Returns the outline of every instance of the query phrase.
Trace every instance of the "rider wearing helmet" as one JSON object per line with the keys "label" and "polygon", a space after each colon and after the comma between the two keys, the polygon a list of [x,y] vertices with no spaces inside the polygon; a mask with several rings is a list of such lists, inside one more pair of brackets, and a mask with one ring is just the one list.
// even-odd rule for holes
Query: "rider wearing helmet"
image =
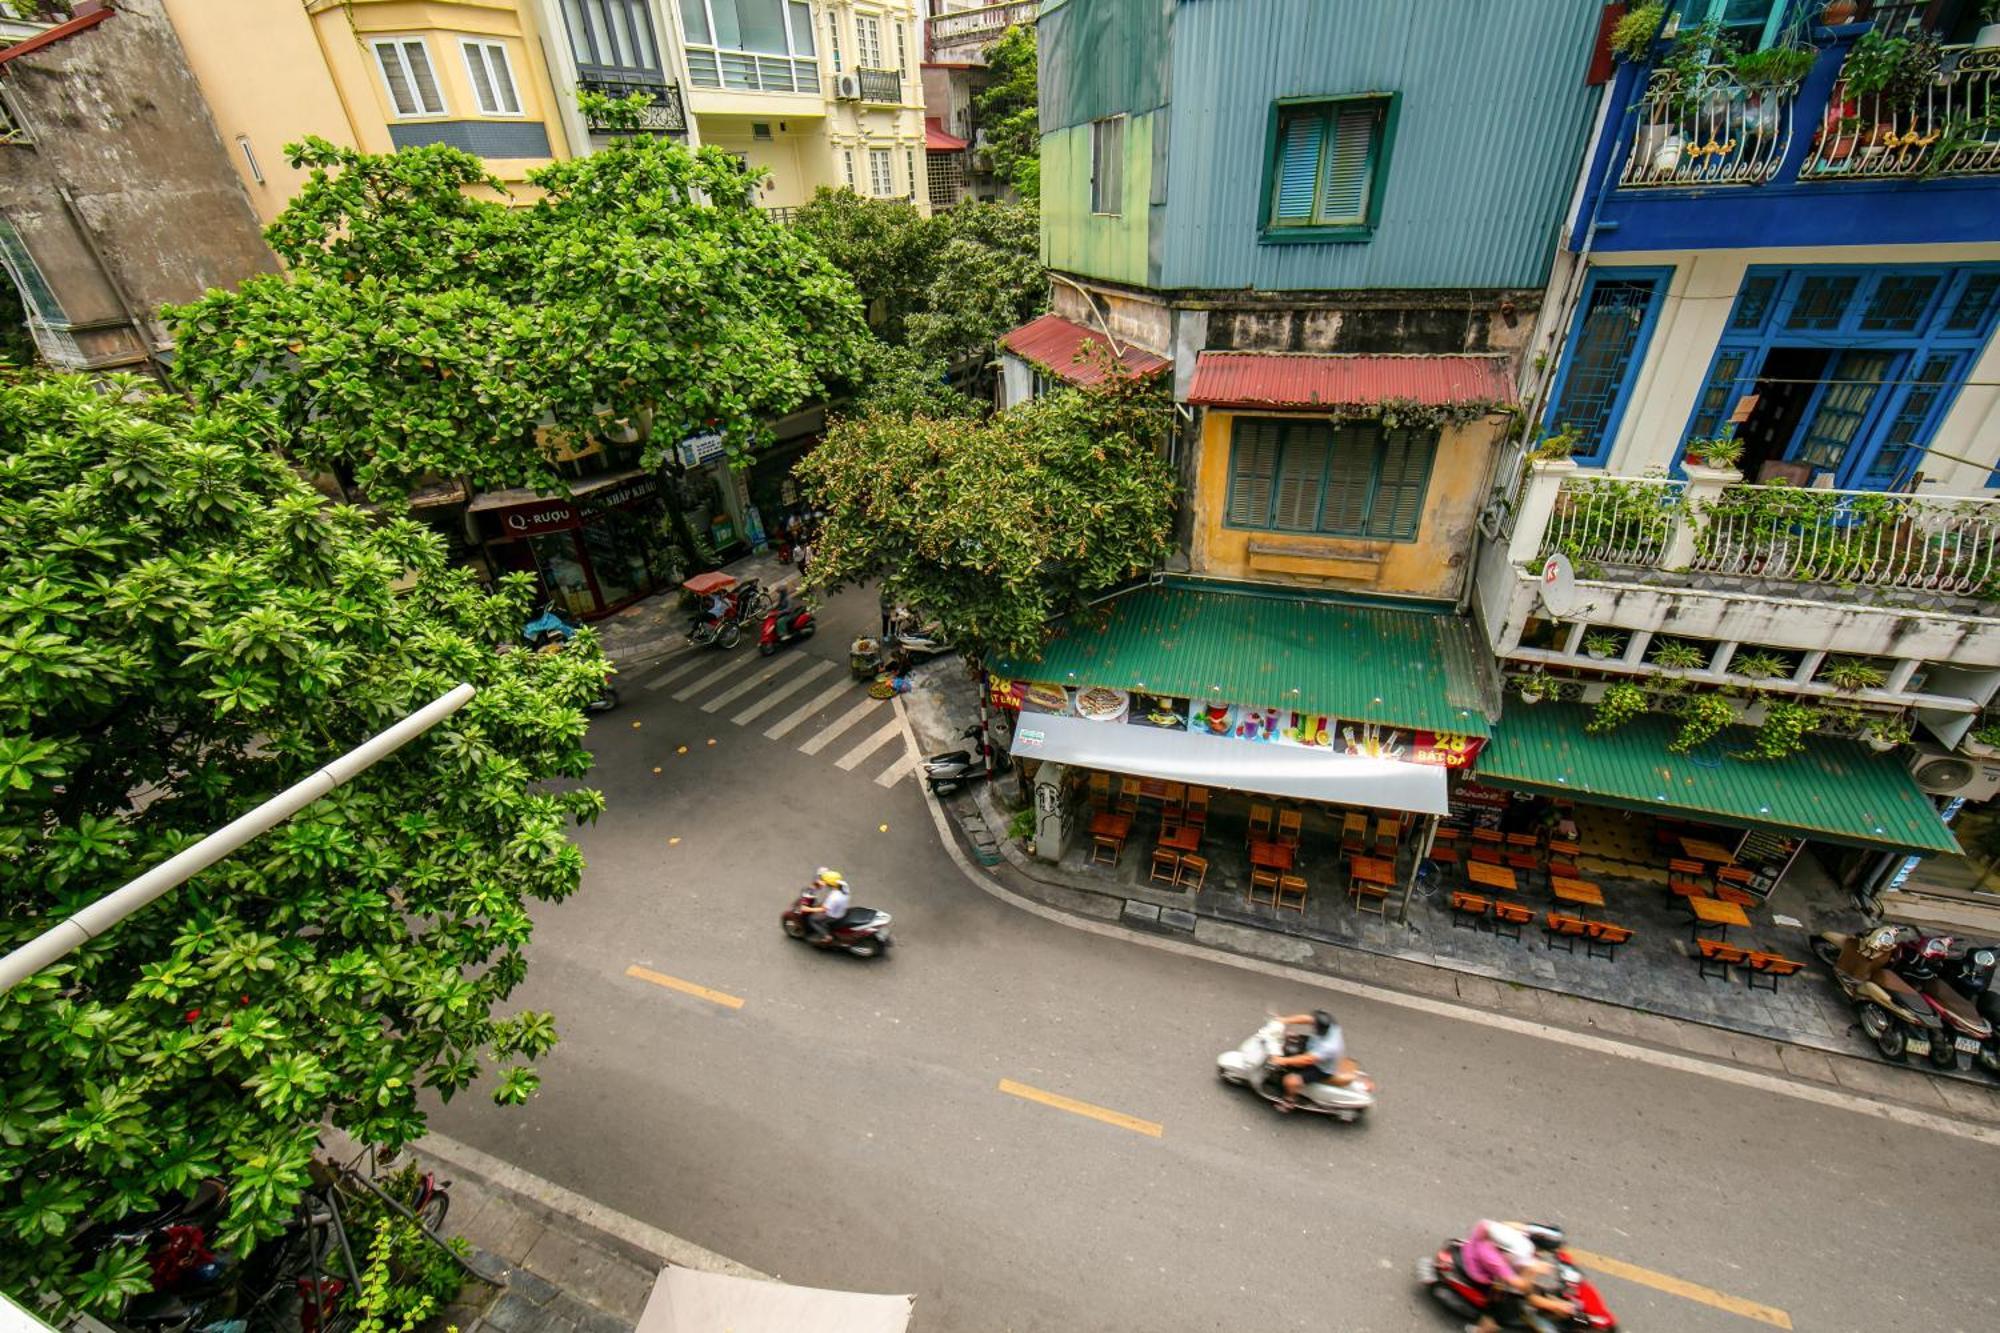
{"label": "rider wearing helmet", "polygon": [[814,939],[824,938],[847,913],[850,897],[844,876],[835,870],[821,866],[817,871],[811,890],[814,901],[798,909],[808,917],[808,929]]}
{"label": "rider wearing helmet", "polygon": [[1270,1064],[1286,1071],[1283,1080],[1285,1098],[1277,1104],[1282,1111],[1296,1107],[1298,1094],[1306,1083],[1317,1082],[1348,1083],[1352,1077],[1339,1072],[1344,1053],[1344,1040],[1340,1029],[1330,1012],[1320,1008],[1311,1013],[1283,1017],[1280,1021],[1289,1026],[1311,1025],[1313,1032],[1304,1051],[1297,1055],[1273,1057]]}

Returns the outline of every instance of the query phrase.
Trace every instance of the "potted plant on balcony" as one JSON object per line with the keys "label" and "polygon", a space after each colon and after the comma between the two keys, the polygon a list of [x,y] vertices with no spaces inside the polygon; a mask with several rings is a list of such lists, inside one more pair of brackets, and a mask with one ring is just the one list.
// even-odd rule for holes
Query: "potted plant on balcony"
{"label": "potted plant on balcony", "polygon": [[1858,0],[1829,0],[1821,9],[1820,22],[1827,27],[1838,27],[1854,22],[1858,11]]}
{"label": "potted plant on balcony", "polygon": [[1873,750],[1879,753],[1889,753],[1910,739],[1911,729],[1907,721],[1898,715],[1873,715],[1863,725],[1862,739]]}
{"label": "potted plant on balcony", "polygon": [[1675,671],[1698,670],[1707,665],[1708,657],[1701,649],[1690,643],[1672,639],[1661,642],[1653,649],[1650,659],[1653,664],[1665,670]]}
{"label": "potted plant on balcony", "polygon": [[1611,50],[1620,58],[1635,64],[1643,63],[1649,58],[1654,40],[1659,36],[1666,14],[1666,5],[1657,1],[1633,6],[1615,26],[1610,40]]}
{"label": "potted plant on balcony", "polygon": [[1843,657],[1833,659],[1819,672],[1819,678],[1839,690],[1849,692],[1880,688],[1886,681],[1886,674],[1873,664],[1859,659]]}
{"label": "potted plant on balcony", "polygon": [[1759,651],[1740,655],[1733,659],[1729,668],[1732,673],[1745,678],[1758,681],[1777,679],[1789,677],[1794,667],[1783,658],[1773,653]]}
{"label": "potted plant on balcony", "polygon": [[1977,758],[1992,758],[2000,755],[2000,723],[1988,722],[1971,730],[1962,740],[1959,747],[1965,754]]}
{"label": "potted plant on balcony", "polygon": [[1622,652],[1625,641],[1623,636],[1611,631],[1595,631],[1586,634],[1582,642],[1586,653],[1592,660],[1604,660],[1618,655]]}
{"label": "potted plant on balcony", "polygon": [[1585,728],[1587,732],[1595,734],[1613,730],[1648,709],[1648,697],[1643,689],[1631,682],[1619,682],[1609,686],[1599,699]]}
{"label": "potted plant on balcony", "polygon": [[1747,89],[1784,91],[1796,88],[1811,71],[1819,53],[1811,48],[1775,46],[1761,50],[1737,53],[1730,58],[1730,67],[1737,80]]}
{"label": "potted plant on balcony", "polygon": [[1983,25],[1975,35],[1972,45],[1975,49],[1984,49],[2000,47],[2000,0],[1984,0],[1980,7],[1979,12]]}
{"label": "potted plant on balcony", "polygon": [[1532,705],[1545,699],[1556,699],[1560,697],[1561,683],[1544,671],[1537,669],[1519,679],[1518,688],[1522,702]]}
{"label": "potted plant on balcony", "polygon": [[1875,146],[1886,146],[1886,138],[1895,133],[1895,120],[1901,115],[1915,119],[1920,101],[1937,80],[1942,68],[1942,48],[1935,37],[1927,33],[1891,36],[1873,28],[1858,40],[1842,64],[1843,96],[1865,103],[1872,99],[1875,131],[1870,137]]}
{"label": "potted plant on balcony", "polygon": [[1743,753],[1740,758],[1773,760],[1787,757],[1804,749],[1805,738],[1819,723],[1819,714],[1812,708],[1792,700],[1773,700],[1766,705],[1764,719],[1749,750]]}
{"label": "potted plant on balcony", "polygon": [[1733,433],[1726,432],[1718,436],[1691,438],[1687,443],[1685,451],[1685,461],[1717,469],[1732,468],[1741,458],[1743,451],[1743,443],[1734,437]]}

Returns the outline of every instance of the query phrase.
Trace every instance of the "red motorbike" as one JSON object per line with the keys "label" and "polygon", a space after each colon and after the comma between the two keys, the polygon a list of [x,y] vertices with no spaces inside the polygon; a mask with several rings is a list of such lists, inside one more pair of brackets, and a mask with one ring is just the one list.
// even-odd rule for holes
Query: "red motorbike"
{"label": "red motorbike", "polygon": [[[1558,1284],[1546,1293],[1568,1301],[1575,1310],[1568,1324],[1572,1329],[1605,1331],[1616,1330],[1618,1324],[1592,1283],[1575,1267],[1563,1247],[1563,1231],[1553,1226],[1530,1225],[1524,1230],[1538,1252],[1554,1266]],[[1441,1246],[1434,1257],[1418,1261],[1418,1278],[1441,1304],[1459,1318],[1477,1321],[1486,1313],[1490,1295],[1486,1286],[1466,1276],[1459,1257],[1463,1239],[1451,1239]]]}
{"label": "red motorbike", "polygon": [[888,931],[892,914],[850,904],[845,915],[827,932],[815,935],[810,928],[811,916],[801,909],[815,904],[810,890],[801,892],[791,908],[781,915],[781,924],[786,934],[795,940],[802,939],[821,949],[839,949],[859,957],[870,958],[885,955],[893,942]]}
{"label": "red motorbike", "polygon": [[783,644],[805,639],[816,631],[816,623],[810,611],[802,605],[793,605],[771,610],[764,616],[759,641],[760,655],[770,656]]}

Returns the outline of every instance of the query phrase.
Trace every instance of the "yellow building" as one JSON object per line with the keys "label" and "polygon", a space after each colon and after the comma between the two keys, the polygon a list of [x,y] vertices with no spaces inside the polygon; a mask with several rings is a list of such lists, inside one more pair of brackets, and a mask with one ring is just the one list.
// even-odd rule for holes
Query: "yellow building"
{"label": "yellow building", "polygon": [[715,144],[768,174],[756,202],[781,214],[809,199],[816,187],[849,185],[864,195],[910,199],[927,212],[918,0],[345,0],[163,0],[230,155],[262,219],[271,220],[305,180],[286,163],[283,146],[309,134],[372,152],[445,142],[478,154],[517,197],[530,169],[590,151],[604,136],[577,107],[577,90],[649,94],[652,104],[642,127],[690,144]]}

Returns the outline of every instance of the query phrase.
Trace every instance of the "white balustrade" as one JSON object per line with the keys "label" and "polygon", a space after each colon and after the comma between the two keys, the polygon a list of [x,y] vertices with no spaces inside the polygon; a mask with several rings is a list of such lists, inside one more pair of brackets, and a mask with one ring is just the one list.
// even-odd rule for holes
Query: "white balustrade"
{"label": "white balustrade", "polygon": [[1628,187],[1761,183],[1773,178],[1783,161],[1793,134],[1795,87],[1745,86],[1727,66],[1715,65],[1690,79],[1667,67],[1653,70],[1639,99],[1632,142],[1619,183]]}
{"label": "white balustrade", "polygon": [[2000,49],[1947,48],[1942,73],[1912,99],[1884,93],[1850,94],[1845,78],[1838,81],[1822,115],[1814,145],[1800,171],[1801,179],[1922,177],[2000,172]]}

